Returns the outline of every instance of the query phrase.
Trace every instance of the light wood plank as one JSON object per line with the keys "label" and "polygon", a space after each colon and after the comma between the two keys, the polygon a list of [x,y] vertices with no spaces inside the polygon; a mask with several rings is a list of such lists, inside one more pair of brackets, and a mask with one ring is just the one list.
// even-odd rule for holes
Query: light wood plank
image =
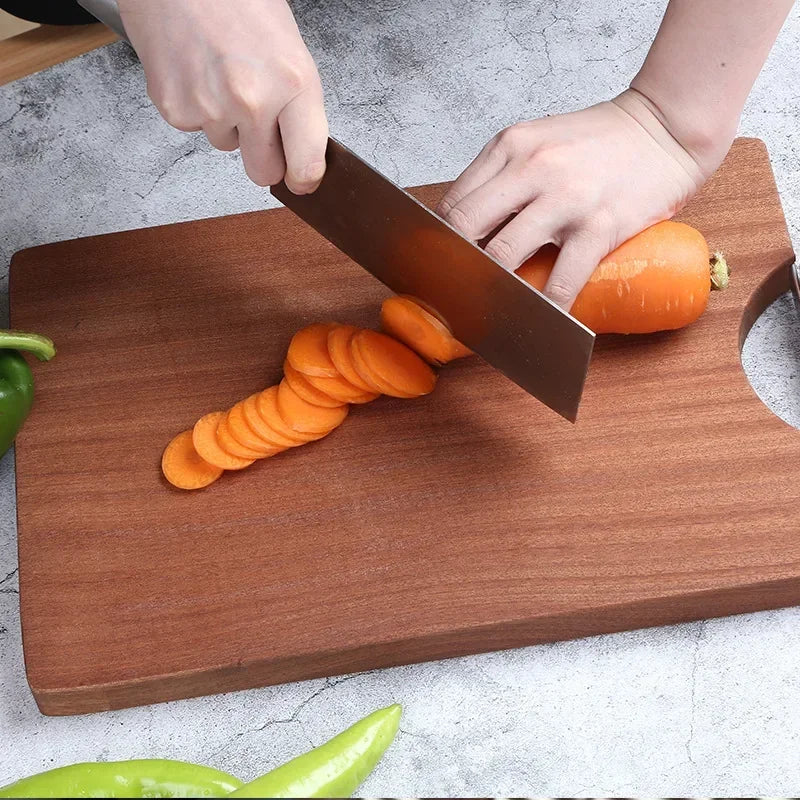
{"label": "light wood plank", "polygon": [[116,34],[100,23],[89,25],[63,26],[50,26],[44,25],[0,42],[0,85],[2,85],[42,70],[117,40]]}

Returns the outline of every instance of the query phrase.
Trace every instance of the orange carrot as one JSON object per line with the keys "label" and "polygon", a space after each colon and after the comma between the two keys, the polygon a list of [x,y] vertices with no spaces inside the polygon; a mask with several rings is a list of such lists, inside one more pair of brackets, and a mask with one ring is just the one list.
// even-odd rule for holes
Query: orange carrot
{"label": "orange carrot", "polygon": [[454,337],[452,332],[445,319],[431,306],[420,299],[409,295],[401,295],[407,300],[417,305],[433,319],[443,326],[447,333],[452,339],[454,351],[454,359],[467,357],[475,354],[472,351]]}
{"label": "orange carrot", "polygon": [[306,376],[307,379],[314,387],[332,397],[346,403],[355,404],[360,404],[368,402],[375,399],[380,394],[373,392],[363,392],[341,376],[337,376],[333,378],[324,378],[312,376]]}
{"label": "orange carrot", "polygon": [[[236,442],[254,452],[259,453],[258,458],[264,458],[272,456],[284,451],[288,447],[278,445],[261,437],[250,427],[244,414],[244,407],[245,401],[241,401],[232,407],[224,421],[227,430]],[[221,423],[220,428],[224,427]]]}
{"label": "orange carrot", "polygon": [[162,471],[166,479],[174,486],[181,489],[190,490],[202,488],[211,484],[221,476],[223,469],[209,463],[200,457],[194,447],[192,430],[187,430],[177,435],[167,446],[162,456]]}
{"label": "orange carrot", "polygon": [[304,443],[302,440],[283,436],[278,432],[270,427],[258,411],[259,392],[247,398],[243,403],[242,407],[243,415],[248,425],[260,438],[264,439],[267,444],[271,443],[282,448],[296,447]]}
{"label": "orange carrot", "polygon": [[430,393],[436,384],[436,375],[429,365],[406,345],[384,334],[369,330],[362,330],[352,338],[351,347],[354,357],[354,363],[359,372],[365,371],[369,379],[385,393],[397,397],[416,397]]}
{"label": "orange carrot", "polygon": [[[727,266],[720,253],[710,258],[707,244],[701,233],[688,225],[673,221],[665,221],[652,226],[625,242],[603,259],[574,303],[570,313],[596,333],[647,333],[684,327],[697,319],[706,308],[712,283],[720,289],[727,284]],[[550,245],[541,249],[517,270],[518,275],[539,290],[544,288],[558,253],[556,248]]]}
{"label": "orange carrot", "polygon": [[259,450],[254,450],[239,443],[232,435],[228,427],[228,412],[222,416],[218,423],[216,434],[218,443],[222,450],[231,455],[241,458],[254,460],[260,458],[263,453]]}
{"label": "orange carrot", "polygon": [[351,338],[360,330],[356,326],[348,325],[338,325],[329,331],[327,343],[329,354],[332,361],[342,378],[364,394],[375,395],[375,390],[360,377],[353,365],[349,347]]}
{"label": "orange carrot", "polygon": [[306,327],[297,332],[293,337],[288,348],[287,360],[297,370],[307,376],[326,377],[336,377],[338,372],[329,355],[327,345],[328,332],[334,327],[334,323],[318,323]]}
{"label": "orange carrot", "polygon": [[[349,348],[353,365],[359,376],[366,384],[371,386],[377,392],[390,394],[396,392],[395,387],[385,385],[378,377],[374,375],[365,362],[356,342],[356,337],[352,337],[349,344]],[[388,392],[384,392],[383,389],[388,389]]]}
{"label": "orange carrot", "polygon": [[278,386],[277,405],[280,416],[292,430],[302,433],[317,433],[324,434],[329,432],[340,425],[348,415],[349,406],[345,404],[334,408],[324,408],[308,402],[299,396],[292,388],[285,377]]}
{"label": "orange carrot", "polygon": [[221,469],[234,470],[242,469],[252,464],[255,459],[248,459],[231,455],[221,448],[217,439],[217,431],[220,420],[224,417],[226,412],[219,411],[210,413],[199,419],[193,429],[193,443],[196,451],[202,459]]}
{"label": "orange carrot", "polygon": [[273,386],[261,392],[257,397],[256,404],[258,412],[264,422],[272,429],[286,439],[295,440],[299,445],[322,438],[327,433],[310,433],[293,430],[280,414],[277,403],[278,386]]}
{"label": "orange carrot", "polygon": [[407,296],[399,295],[388,298],[384,301],[381,308],[381,321],[383,329],[390,335],[407,345],[433,365],[440,366],[453,360],[471,355],[471,351],[457,340],[440,318],[429,312],[422,302]]}

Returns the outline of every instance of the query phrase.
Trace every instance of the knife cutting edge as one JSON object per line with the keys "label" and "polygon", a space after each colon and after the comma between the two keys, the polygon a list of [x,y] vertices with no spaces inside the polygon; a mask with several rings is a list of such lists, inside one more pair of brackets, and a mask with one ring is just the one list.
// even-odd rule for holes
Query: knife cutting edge
{"label": "knife cutting edge", "polygon": [[283,182],[270,188],[273,195],[339,249],[398,294],[409,294],[429,304],[446,320],[456,338],[536,398],[572,422],[576,420],[595,340],[595,334],[459,233],[454,228],[333,138],[328,140],[326,174],[317,190],[311,195],[294,195]]}

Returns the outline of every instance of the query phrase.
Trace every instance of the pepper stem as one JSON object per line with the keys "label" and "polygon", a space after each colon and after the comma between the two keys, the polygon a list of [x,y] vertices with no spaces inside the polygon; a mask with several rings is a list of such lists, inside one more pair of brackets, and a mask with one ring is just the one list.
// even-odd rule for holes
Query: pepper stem
{"label": "pepper stem", "polygon": [[722,290],[728,287],[730,276],[730,269],[724,256],[720,251],[716,251],[710,259],[710,274],[712,289]]}
{"label": "pepper stem", "polygon": [[30,352],[42,361],[48,361],[53,358],[56,352],[54,344],[51,339],[42,335],[12,330],[0,330],[0,349],[12,349]]}

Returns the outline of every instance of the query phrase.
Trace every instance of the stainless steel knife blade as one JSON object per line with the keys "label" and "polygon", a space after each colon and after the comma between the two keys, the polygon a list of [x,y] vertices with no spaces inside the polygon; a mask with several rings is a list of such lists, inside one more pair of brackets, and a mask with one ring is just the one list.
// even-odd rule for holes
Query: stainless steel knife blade
{"label": "stainless steel knife blade", "polygon": [[330,138],[327,149],[327,170],[320,187],[311,195],[295,195],[282,183],[270,188],[273,195],[338,248],[395,292],[415,296],[435,308],[452,328],[455,337],[528,392],[573,423],[576,419],[595,339],[592,332],[461,235],[456,230],[337,141]]}

